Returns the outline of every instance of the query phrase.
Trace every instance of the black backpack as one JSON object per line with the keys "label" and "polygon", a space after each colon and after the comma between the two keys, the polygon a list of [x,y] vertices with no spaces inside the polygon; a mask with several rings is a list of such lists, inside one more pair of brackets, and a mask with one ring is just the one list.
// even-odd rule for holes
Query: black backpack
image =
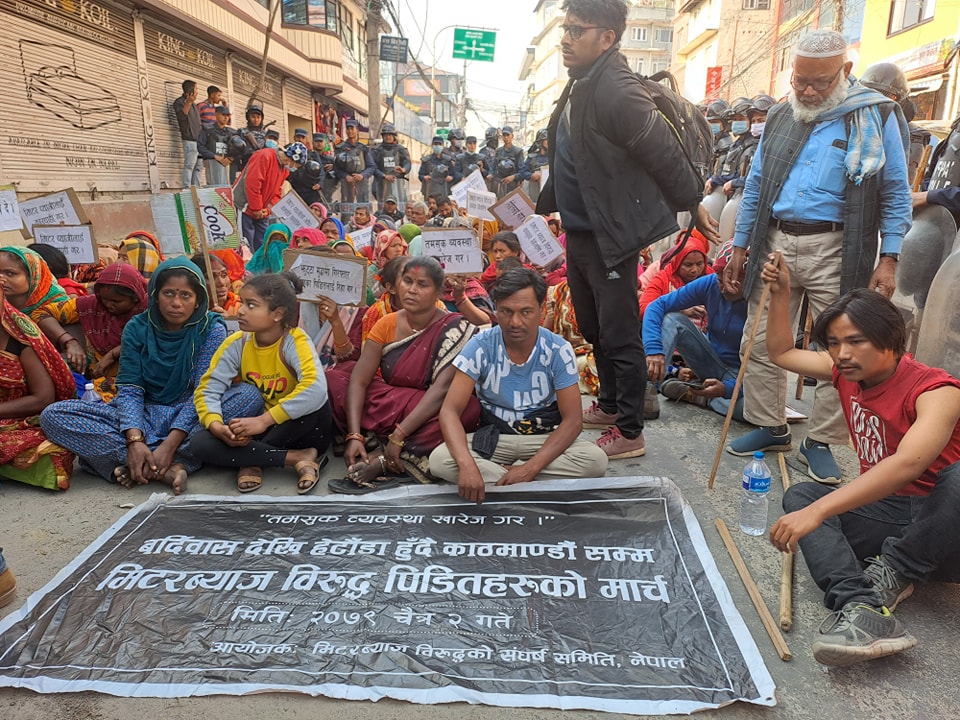
{"label": "black backpack", "polygon": [[[707,172],[713,160],[713,135],[709,124],[701,112],[689,101],[679,93],[676,79],[667,71],[661,71],[650,77],[638,75],[641,82],[656,104],[658,109],[673,130],[687,159],[700,179],[702,185],[707,176]],[[669,87],[660,81],[669,80]]]}

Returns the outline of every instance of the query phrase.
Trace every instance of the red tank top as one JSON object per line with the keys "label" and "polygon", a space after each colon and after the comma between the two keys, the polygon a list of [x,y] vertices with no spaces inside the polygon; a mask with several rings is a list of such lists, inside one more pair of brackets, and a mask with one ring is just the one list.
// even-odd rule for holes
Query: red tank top
{"label": "red tank top", "polygon": [[[848,381],[833,368],[833,384],[837,388],[845,417],[863,473],[885,458],[895,453],[902,438],[917,419],[916,401],[921,394],[943,386],[960,387],[960,382],[941,369],[928,367],[916,361],[908,354],[901,358],[894,374],[884,382],[870,388],[862,388],[859,383]],[[928,469],[912,483],[899,490],[897,495],[928,495],[934,486],[938,472],[960,459],[960,423],[957,424],[948,443]]]}

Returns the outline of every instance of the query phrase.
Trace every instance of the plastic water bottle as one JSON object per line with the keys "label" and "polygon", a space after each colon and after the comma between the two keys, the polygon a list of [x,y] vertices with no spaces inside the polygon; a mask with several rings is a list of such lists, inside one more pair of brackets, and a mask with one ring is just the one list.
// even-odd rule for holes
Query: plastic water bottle
{"label": "plastic water bottle", "polygon": [[771,480],[771,473],[764,460],[764,453],[757,450],[754,454],[753,460],[744,468],[742,479],[743,490],[739,518],[740,529],[746,534],[754,536],[763,535],[766,531],[768,515],[768,497]]}
{"label": "plastic water bottle", "polygon": [[95,389],[93,382],[85,384],[84,392],[81,398],[81,402],[93,404],[101,403],[102,399]]}

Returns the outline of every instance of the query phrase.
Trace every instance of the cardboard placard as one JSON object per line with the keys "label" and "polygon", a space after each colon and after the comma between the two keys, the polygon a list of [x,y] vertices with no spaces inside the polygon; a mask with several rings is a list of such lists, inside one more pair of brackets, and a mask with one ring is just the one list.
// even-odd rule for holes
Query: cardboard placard
{"label": "cardboard placard", "polygon": [[151,194],[150,203],[156,233],[161,249],[165,256],[173,256],[190,253],[191,249],[184,231],[180,213],[177,192]]}
{"label": "cardboard placard", "polygon": [[272,208],[272,214],[275,219],[287,225],[292,231],[303,227],[312,228],[319,228],[320,222],[296,192],[291,191],[282,197]]}
{"label": "cardboard placard", "polygon": [[544,217],[534,214],[514,230],[519,240],[522,250],[532,264],[544,267],[564,254],[564,250],[554,236]]}
{"label": "cardboard placard", "polygon": [[[240,246],[241,230],[237,212],[233,203],[232,187],[208,187],[206,188],[193,188],[190,197],[193,209],[199,208],[201,214],[206,243],[209,250],[236,249]],[[181,201],[185,211],[185,216],[189,217],[191,204]]]}
{"label": "cardboard placard", "polygon": [[297,298],[304,302],[319,303],[318,296],[322,295],[341,305],[365,306],[367,281],[367,262],[361,258],[337,254],[329,251],[286,249],[284,253],[284,267],[298,276],[304,282],[304,290]]}
{"label": "cardboard placard", "polygon": [[33,225],[34,242],[54,246],[63,253],[70,264],[83,264],[94,263],[98,261],[97,245],[93,233],[92,224],[84,225]]}
{"label": "cardboard placard", "polygon": [[355,230],[348,233],[356,249],[360,249],[371,246],[374,244],[375,237],[373,233],[373,226],[368,226],[370,227]]}
{"label": "cardboard placard", "polygon": [[468,190],[488,191],[485,179],[479,169],[476,169],[465,178],[451,187],[450,195],[460,207],[466,207],[467,197]]}
{"label": "cardboard placard", "polygon": [[495,220],[494,216],[489,212],[489,208],[496,202],[496,194],[484,190],[480,191],[471,189],[466,192],[466,208],[468,216],[478,217],[484,220]]}
{"label": "cardboard placard", "polygon": [[423,228],[421,235],[423,241],[421,254],[437,258],[447,275],[474,275],[482,273],[483,269],[482,251],[476,235],[471,228],[458,227],[456,228]]}
{"label": "cardboard placard", "polygon": [[16,231],[19,232],[23,227],[23,220],[21,216],[15,188],[13,185],[4,185],[0,187],[0,232]]}
{"label": "cardboard placard", "polygon": [[35,225],[84,225],[89,223],[76,192],[71,188],[43,195],[27,200],[19,201],[20,214],[24,224],[31,236]]}
{"label": "cardboard placard", "polygon": [[531,215],[535,214],[535,204],[521,189],[517,188],[492,205],[489,210],[503,226],[511,230],[519,226]]}

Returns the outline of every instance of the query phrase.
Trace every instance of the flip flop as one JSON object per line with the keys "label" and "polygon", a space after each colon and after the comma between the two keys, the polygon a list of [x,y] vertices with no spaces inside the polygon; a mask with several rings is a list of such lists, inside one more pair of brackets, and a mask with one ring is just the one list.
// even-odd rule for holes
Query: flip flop
{"label": "flip flop", "polygon": [[[260,489],[263,479],[262,470],[260,470],[258,474],[238,475],[237,480],[237,490],[241,493],[249,493]],[[245,484],[247,483],[253,483],[245,487],[241,487],[241,484]]]}
{"label": "flip flop", "polygon": [[328,490],[332,493],[355,495],[360,495],[388,489],[411,483],[415,479],[408,475],[399,476],[377,476],[373,481],[355,482],[348,477],[340,478],[333,478],[328,481]]}

